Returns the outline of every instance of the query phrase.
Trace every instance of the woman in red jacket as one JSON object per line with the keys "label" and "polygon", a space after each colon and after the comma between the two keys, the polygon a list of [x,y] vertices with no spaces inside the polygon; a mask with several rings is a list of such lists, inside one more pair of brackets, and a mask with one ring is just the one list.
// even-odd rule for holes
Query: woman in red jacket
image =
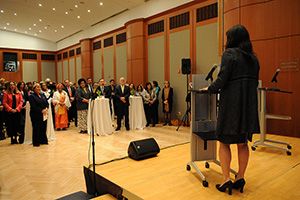
{"label": "woman in red jacket", "polygon": [[3,99],[3,105],[7,113],[7,132],[9,137],[11,137],[11,144],[17,144],[17,132],[19,131],[20,117],[20,113],[23,104],[22,95],[17,89],[16,85],[14,82],[10,82],[9,86],[4,94]]}

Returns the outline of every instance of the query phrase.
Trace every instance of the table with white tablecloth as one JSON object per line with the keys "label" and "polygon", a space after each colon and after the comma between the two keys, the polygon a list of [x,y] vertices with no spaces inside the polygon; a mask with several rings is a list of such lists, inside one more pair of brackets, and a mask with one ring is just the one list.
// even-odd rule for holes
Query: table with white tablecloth
{"label": "table with white tablecloth", "polygon": [[143,101],[142,97],[138,96],[130,96],[129,100],[130,104],[129,109],[129,117],[130,129],[134,130],[137,129],[142,129],[146,127],[146,119],[144,109]]}
{"label": "table with white tablecloth", "polygon": [[114,130],[111,117],[111,113],[109,103],[109,99],[100,97],[92,101],[90,99],[88,110],[88,115],[87,122],[88,132],[90,135],[92,128],[92,124],[94,129],[94,133],[98,135],[105,135],[112,134]]}
{"label": "table with white tablecloth", "polygon": [[[30,114],[30,104],[28,101],[26,104],[25,125],[25,135],[24,144],[32,144],[32,124]],[[48,141],[52,141],[56,139],[55,134],[53,123],[52,112],[51,108],[51,104],[49,102],[48,115],[46,132],[48,140]],[[51,100],[50,101],[51,103]]]}

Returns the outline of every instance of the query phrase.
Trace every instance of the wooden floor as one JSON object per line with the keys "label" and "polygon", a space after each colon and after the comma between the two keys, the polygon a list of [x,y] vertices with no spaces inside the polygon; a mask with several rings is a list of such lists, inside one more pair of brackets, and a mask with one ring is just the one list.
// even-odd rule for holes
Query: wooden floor
{"label": "wooden floor", "polygon": [[[299,188],[300,182],[300,139],[276,136],[269,136],[269,138],[290,142],[293,147],[292,152],[292,156],[287,156],[285,152],[263,148],[258,148],[255,152],[251,152],[251,158],[246,176],[246,187],[243,195],[235,190],[233,196],[223,193],[218,192],[214,185],[222,181],[221,170],[219,166],[211,164],[210,169],[206,169],[203,162],[196,162],[206,177],[209,183],[209,188],[203,188],[201,178],[193,171],[186,171],[186,165],[189,160],[190,145],[186,144],[166,149],[161,151],[158,157],[152,158],[142,161],[135,161],[130,159],[126,159],[110,163],[96,168],[97,173],[113,182],[142,199],[156,200],[161,199],[183,200],[214,199],[284,199],[300,199],[300,192]],[[233,152],[232,168],[237,170],[237,162],[236,147],[233,146]],[[131,198],[135,200],[140,198]]]}
{"label": "wooden floor", "polygon": [[[43,199],[53,199],[81,190],[86,192],[83,174],[83,166],[88,166],[89,135],[78,134],[76,127],[71,127],[69,130],[56,132],[57,139],[48,145],[44,145],[36,149],[30,145],[11,145],[9,139],[0,142],[0,200],[20,199],[24,200]],[[127,149],[130,141],[151,137],[154,137],[160,146],[162,148],[177,144],[189,142],[189,129],[185,127],[180,128],[179,132],[175,131],[176,127],[167,127],[158,126],[135,131],[121,131],[109,136],[100,136],[96,137],[96,163],[100,163],[114,159],[123,157],[127,155]]]}
{"label": "wooden floor", "polygon": [[[0,200],[21,199],[53,199],[81,190],[85,191],[85,185],[82,167],[88,165],[89,136],[77,133],[76,128],[72,127],[67,131],[56,132],[57,139],[48,145],[44,145],[38,148],[34,148],[30,145],[10,145],[9,139],[0,142]],[[210,185],[210,188],[203,188],[199,178],[194,171],[186,172],[186,164],[189,160],[189,144],[163,149],[157,158],[145,160],[137,165],[134,161],[127,159],[113,162],[97,167],[97,169],[111,178],[118,177],[134,184],[131,180],[137,172],[140,177],[140,186],[145,186],[153,191],[145,199],[221,199],[228,198],[228,195],[216,192],[214,185],[221,181],[221,169],[212,164],[211,169],[207,170],[199,163],[200,168],[204,170]],[[251,157],[247,174],[247,186],[244,194],[239,194],[235,192],[232,198],[237,199],[300,199],[300,139],[276,136],[269,137],[289,142],[293,145],[292,156],[286,156],[285,152],[270,149],[258,148],[255,152],[251,152]],[[96,164],[117,158],[127,156],[127,148],[130,141],[144,138],[153,137],[157,140],[161,148],[183,143],[189,141],[189,129],[182,127],[179,132],[175,131],[176,127],[164,127],[160,126],[139,131],[122,131],[106,137],[100,136],[96,138]],[[233,147],[233,168],[236,168],[236,149]],[[144,195],[150,191],[137,187],[140,193]],[[112,199],[109,195],[100,199]],[[159,181],[154,186],[152,181]]]}

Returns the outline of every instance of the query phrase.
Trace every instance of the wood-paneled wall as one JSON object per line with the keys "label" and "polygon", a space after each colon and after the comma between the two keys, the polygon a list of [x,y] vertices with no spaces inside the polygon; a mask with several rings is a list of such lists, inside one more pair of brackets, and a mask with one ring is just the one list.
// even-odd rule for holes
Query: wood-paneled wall
{"label": "wood-paneled wall", "polygon": [[[224,4],[224,32],[223,36],[227,29],[234,25],[239,23],[244,25],[248,29],[254,48],[254,50],[258,57],[260,62],[260,77],[265,87],[275,87],[294,92],[291,95],[275,93],[271,93],[267,95],[267,111],[271,113],[289,115],[292,117],[292,121],[268,120],[267,125],[268,132],[285,135],[300,137],[300,87],[300,25],[299,21],[300,17],[300,0],[224,0],[220,2]],[[281,69],[278,79],[278,85],[271,84],[271,79],[277,67]]]}
{"label": "wood-paneled wall", "polygon": [[[37,76],[33,76],[36,77],[35,80],[30,80],[33,81],[41,81],[42,79],[42,63],[48,62],[56,64],[55,60],[42,60],[42,54],[48,54],[55,55],[55,52],[47,51],[37,51],[22,49],[18,49],[0,48],[0,77],[10,81],[14,81],[18,82],[23,80],[24,79],[23,74],[24,67],[24,62],[31,62],[36,63],[37,69]],[[18,61],[19,65],[18,66],[18,70],[15,72],[6,72],[4,71],[3,58],[3,52],[10,52],[17,53],[18,57]],[[22,54],[25,53],[36,54],[37,58],[38,59],[23,59]],[[55,66],[53,70],[55,74]]]}

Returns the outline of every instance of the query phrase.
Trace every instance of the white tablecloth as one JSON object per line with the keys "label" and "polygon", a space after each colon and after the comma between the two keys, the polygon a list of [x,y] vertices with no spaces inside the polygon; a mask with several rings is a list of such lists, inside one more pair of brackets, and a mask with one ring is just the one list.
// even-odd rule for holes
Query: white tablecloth
{"label": "white tablecloth", "polygon": [[92,124],[92,120],[93,118],[94,133],[98,135],[103,135],[112,134],[114,130],[112,125],[111,112],[110,113],[109,99],[107,98],[98,98],[93,101],[90,101],[88,109],[88,115],[87,122],[88,132],[90,135],[91,131]]}
{"label": "white tablecloth", "polygon": [[[30,104],[28,101],[26,104],[25,127],[25,135],[24,144],[32,144],[32,126],[30,114]],[[51,104],[49,102],[48,112],[47,127],[46,132],[48,140],[48,141],[52,141],[56,139],[55,134],[53,123],[52,112],[51,108]],[[51,100],[50,101],[51,103]]]}
{"label": "white tablecloth", "polygon": [[145,128],[147,121],[146,123],[146,119],[144,111],[144,107],[142,97],[138,96],[130,96],[129,100],[130,104],[129,109],[129,117],[130,129],[134,130],[137,129],[141,129]]}

